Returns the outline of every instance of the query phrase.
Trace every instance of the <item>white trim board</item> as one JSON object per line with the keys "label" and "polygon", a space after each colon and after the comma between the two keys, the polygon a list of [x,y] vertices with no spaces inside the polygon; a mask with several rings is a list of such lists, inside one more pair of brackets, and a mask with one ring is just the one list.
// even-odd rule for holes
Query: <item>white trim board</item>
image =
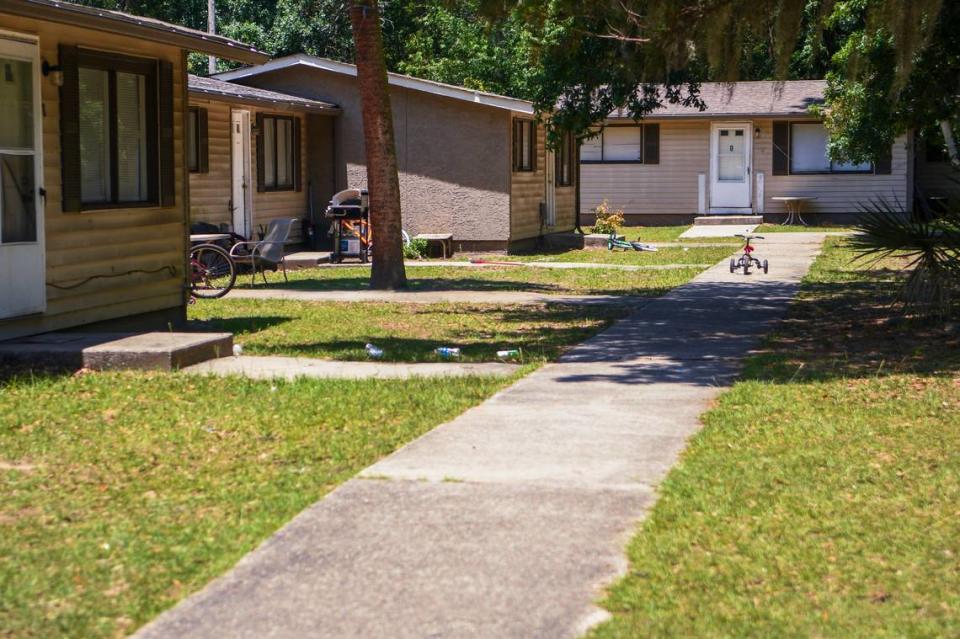
{"label": "white trim board", "polygon": [[[532,115],[534,111],[532,102],[515,98],[469,89],[462,87],[388,72],[388,81],[390,85],[483,105]],[[229,81],[256,76],[275,71],[301,66],[349,76],[356,77],[358,71],[354,65],[303,54],[296,54],[274,59],[261,65],[254,66],[217,74],[213,77],[225,81]]]}

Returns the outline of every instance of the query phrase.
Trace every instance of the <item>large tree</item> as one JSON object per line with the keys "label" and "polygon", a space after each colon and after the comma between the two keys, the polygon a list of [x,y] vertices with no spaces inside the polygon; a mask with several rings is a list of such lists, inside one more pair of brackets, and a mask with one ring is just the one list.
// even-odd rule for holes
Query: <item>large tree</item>
{"label": "large tree", "polygon": [[947,145],[955,149],[954,139],[960,110],[960,2],[953,0],[614,0],[587,3],[575,0],[482,0],[483,13],[495,22],[507,15],[519,16],[542,35],[537,41],[538,75],[534,83],[535,103],[552,128],[566,127],[581,131],[617,110],[639,119],[667,101],[699,106],[698,85],[700,81],[772,78],[827,77],[826,103],[821,111],[831,135],[830,152],[837,159],[860,161],[879,157],[898,134],[910,128],[943,130]]}
{"label": "large tree", "polygon": [[361,98],[363,127],[373,239],[373,259],[370,286],[376,289],[396,289],[407,285],[403,259],[401,205],[397,160],[386,66],[382,42],[378,0],[351,0],[350,16],[354,40],[359,92]]}

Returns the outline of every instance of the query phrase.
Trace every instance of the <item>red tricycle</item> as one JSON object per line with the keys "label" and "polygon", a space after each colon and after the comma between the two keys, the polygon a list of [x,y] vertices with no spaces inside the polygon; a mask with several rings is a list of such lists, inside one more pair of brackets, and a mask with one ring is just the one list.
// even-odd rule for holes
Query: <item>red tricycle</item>
{"label": "red tricycle", "polygon": [[764,239],[763,236],[744,234],[739,234],[736,236],[745,239],[745,244],[743,248],[743,253],[739,258],[735,257],[730,259],[730,272],[733,273],[742,268],[744,275],[749,275],[751,267],[755,266],[766,274],[768,271],[768,262],[765,258],[762,262],[756,258],[752,254],[755,249],[750,242],[751,239]]}

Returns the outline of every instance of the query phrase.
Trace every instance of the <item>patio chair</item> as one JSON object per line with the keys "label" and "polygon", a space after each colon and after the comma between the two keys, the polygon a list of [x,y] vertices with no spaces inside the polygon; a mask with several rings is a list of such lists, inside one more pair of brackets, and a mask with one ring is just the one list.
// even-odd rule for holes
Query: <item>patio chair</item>
{"label": "patio chair", "polygon": [[285,244],[289,237],[293,226],[298,223],[298,219],[278,219],[270,222],[263,240],[238,242],[230,249],[230,255],[237,264],[249,265],[251,272],[251,285],[254,286],[256,273],[260,272],[266,285],[265,269],[270,268],[275,271],[279,268],[283,271],[284,281],[288,281],[285,262]]}

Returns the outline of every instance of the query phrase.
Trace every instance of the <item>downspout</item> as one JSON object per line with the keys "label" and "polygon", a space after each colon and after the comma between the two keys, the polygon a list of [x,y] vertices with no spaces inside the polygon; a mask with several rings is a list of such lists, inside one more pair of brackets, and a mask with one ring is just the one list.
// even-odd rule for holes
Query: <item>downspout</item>
{"label": "downspout", "polygon": [[948,119],[940,120],[940,125],[942,134],[947,147],[951,163],[955,167],[960,167],[960,156],[958,153],[957,143],[953,133],[952,125]]}
{"label": "downspout", "polygon": [[575,209],[576,231],[583,235],[584,233],[581,227],[581,202],[580,155],[582,140],[577,136],[575,148],[576,153],[574,158],[575,162]]}

